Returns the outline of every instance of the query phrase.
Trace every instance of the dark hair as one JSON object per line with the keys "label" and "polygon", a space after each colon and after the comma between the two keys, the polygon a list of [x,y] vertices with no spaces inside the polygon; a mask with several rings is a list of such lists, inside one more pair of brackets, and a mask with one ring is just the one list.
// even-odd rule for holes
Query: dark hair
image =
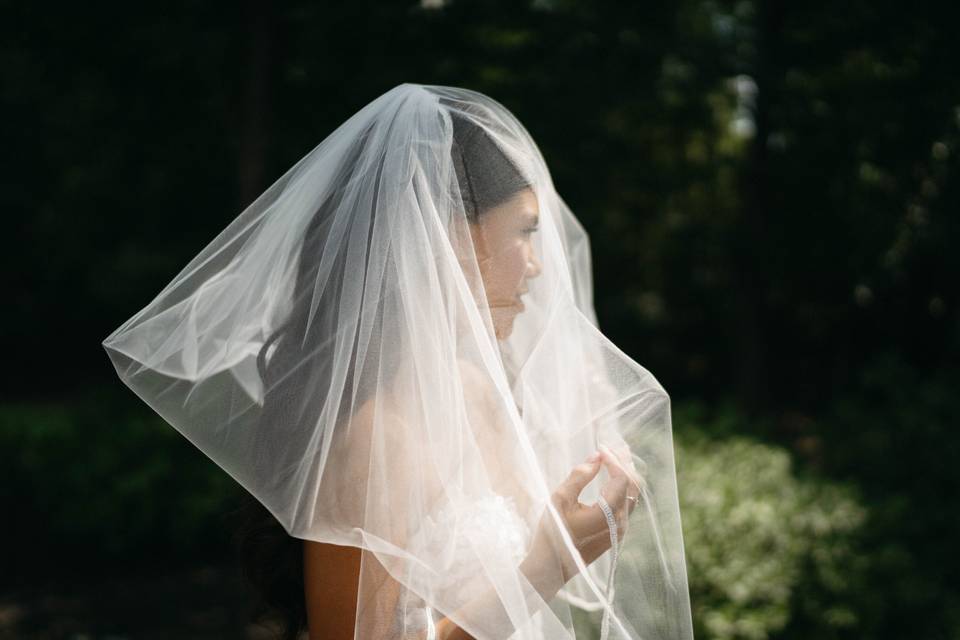
{"label": "dark hair", "polygon": [[[300,252],[291,310],[286,320],[264,343],[258,355],[257,364],[265,393],[257,446],[267,448],[277,457],[301,455],[307,444],[295,425],[317,419],[320,413],[322,394],[303,390],[325,388],[332,376],[330,360],[323,351],[314,351],[304,359],[303,343],[318,345],[330,340],[336,329],[334,315],[323,311],[336,308],[341,278],[330,278],[336,286],[326,287],[315,307],[315,313],[308,326],[316,276],[329,228],[328,222],[343,196],[342,191],[335,191],[326,198],[308,225]],[[243,573],[259,597],[261,614],[272,613],[280,618],[282,640],[294,640],[308,627],[303,583],[302,540],[292,537],[259,500],[246,493],[240,507],[232,514],[235,521],[234,545],[240,557]],[[453,131],[452,157],[458,186],[468,219],[475,223],[485,211],[507,200],[530,183],[485,130],[466,115],[450,109]],[[363,135],[349,154],[341,169],[341,177],[350,176],[367,139]],[[276,381],[275,371],[287,371],[294,361],[310,374],[307,382],[297,375]],[[344,252],[334,258],[334,270],[344,268],[345,256]],[[345,385],[351,385],[354,374],[351,366]],[[382,163],[373,179],[379,183]],[[335,180],[334,184],[343,184],[346,180]]]}
{"label": "dark hair", "polygon": [[471,222],[476,222],[485,211],[508,200],[517,193],[531,184],[484,129],[476,124],[467,116],[458,114],[452,117],[453,139],[451,154],[466,215]]}

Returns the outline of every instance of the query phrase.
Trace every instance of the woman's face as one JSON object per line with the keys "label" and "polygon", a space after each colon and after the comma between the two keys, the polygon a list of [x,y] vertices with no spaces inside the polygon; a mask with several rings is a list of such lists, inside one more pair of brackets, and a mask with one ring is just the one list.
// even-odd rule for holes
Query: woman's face
{"label": "woman's face", "polygon": [[537,276],[541,271],[541,265],[534,251],[534,237],[539,221],[539,211],[537,199],[533,191],[528,188],[519,192],[508,201],[481,214],[477,223],[470,223],[470,231],[497,339],[504,340],[511,334],[515,317],[524,310],[524,304],[520,297],[528,291],[527,280]]}

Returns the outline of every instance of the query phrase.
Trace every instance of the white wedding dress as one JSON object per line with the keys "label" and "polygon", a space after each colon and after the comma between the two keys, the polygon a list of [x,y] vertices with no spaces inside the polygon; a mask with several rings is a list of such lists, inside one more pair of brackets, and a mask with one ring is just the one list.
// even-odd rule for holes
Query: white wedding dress
{"label": "white wedding dress", "polygon": [[[518,512],[512,498],[491,492],[456,512],[448,507],[441,510],[436,519],[428,518],[423,531],[427,534],[448,532],[456,527],[470,534],[459,537],[456,552],[464,557],[507,557],[516,565],[521,564],[532,536],[530,528]],[[397,624],[404,634],[420,634],[430,640],[436,638],[435,625],[444,615],[429,607],[418,598],[420,605],[409,602],[406,608],[408,612],[404,620],[398,620]],[[487,587],[482,566],[462,563],[444,577],[448,585],[457,585],[466,602],[481,595]],[[545,638],[541,614],[536,613],[510,638]],[[438,539],[432,542],[439,548],[443,541]],[[411,599],[416,597],[409,591]]]}

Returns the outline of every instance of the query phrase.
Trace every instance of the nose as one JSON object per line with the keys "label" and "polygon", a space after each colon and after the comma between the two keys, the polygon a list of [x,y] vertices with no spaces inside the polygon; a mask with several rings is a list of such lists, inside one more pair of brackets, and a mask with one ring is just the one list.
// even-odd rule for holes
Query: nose
{"label": "nose", "polygon": [[527,263],[527,266],[525,276],[528,279],[537,277],[542,272],[542,265],[536,255],[535,251],[531,248]]}

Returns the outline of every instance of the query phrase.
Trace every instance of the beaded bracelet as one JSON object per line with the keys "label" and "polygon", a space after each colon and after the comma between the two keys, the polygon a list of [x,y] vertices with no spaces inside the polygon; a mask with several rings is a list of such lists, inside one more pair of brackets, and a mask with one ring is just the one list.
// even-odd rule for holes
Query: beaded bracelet
{"label": "beaded bracelet", "polygon": [[619,544],[616,519],[610,506],[602,495],[598,498],[597,503],[603,512],[606,519],[611,541],[611,548],[612,558],[610,570],[608,577],[606,593],[609,606],[604,609],[601,625],[601,640],[606,640],[609,632],[609,619],[610,607],[612,607],[613,593],[613,582],[619,554]]}

